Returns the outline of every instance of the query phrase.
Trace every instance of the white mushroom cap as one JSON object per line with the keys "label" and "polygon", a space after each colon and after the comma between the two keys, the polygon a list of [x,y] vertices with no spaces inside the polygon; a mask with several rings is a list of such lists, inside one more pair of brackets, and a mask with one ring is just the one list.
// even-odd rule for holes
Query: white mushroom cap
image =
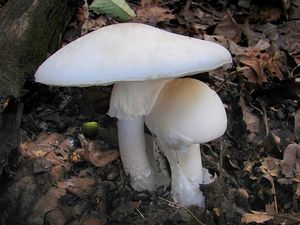
{"label": "white mushroom cap", "polygon": [[145,118],[146,125],[157,137],[162,142],[173,148],[177,146],[188,145],[195,143],[202,143],[210,141],[219,137],[224,134],[227,126],[227,119],[224,107],[218,95],[203,82],[189,78],[184,79],[177,79],[169,81],[161,90],[157,100],[150,113]]}
{"label": "white mushroom cap", "polygon": [[87,86],[109,84],[118,81],[138,81],[171,77],[178,77],[208,71],[232,62],[231,56],[227,49],[218,44],[211,42],[188,37],[167,32],[147,25],[135,23],[123,23],[107,26],[88,34],[78,39],[62,48],[46,60],[38,69],[35,75],[36,81],[44,84],[60,86]]}

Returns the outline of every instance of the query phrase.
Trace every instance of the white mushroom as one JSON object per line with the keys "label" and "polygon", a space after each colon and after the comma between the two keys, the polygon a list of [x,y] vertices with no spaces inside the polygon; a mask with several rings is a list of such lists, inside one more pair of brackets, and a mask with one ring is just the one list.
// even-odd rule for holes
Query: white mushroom
{"label": "white mushroom", "polygon": [[154,173],[146,153],[144,143],[143,126],[144,116],[150,112],[161,89],[167,81],[163,80],[155,81],[153,80],[172,78],[208,71],[232,62],[230,53],[223,47],[215,43],[170,33],[144,24],[124,23],[105,27],[90,33],[78,39],[59,50],[44,62],[35,73],[36,81],[44,84],[60,86],[92,86],[109,84],[117,82],[113,89],[109,114],[119,118],[118,127],[119,145],[121,156],[126,172],[130,174],[132,185],[136,190],[152,190],[156,187]]}
{"label": "white mushroom", "polygon": [[187,78],[183,79],[170,80],[161,90],[156,102],[151,111],[145,118],[146,125],[149,129],[156,137],[157,142],[160,148],[166,156],[169,162],[171,168],[172,184],[171,190],[176,201],[186,206],[196,204],[200,206],[204,206],[204,198],[199,189],[199,184],[207,183],[210,181],[207,170],[203,170],[202,165],[199,144],[210,141],[219,137],[224,134],[227,124],[227,119],[224,107],[218,95],[204,83],[194,79]]}

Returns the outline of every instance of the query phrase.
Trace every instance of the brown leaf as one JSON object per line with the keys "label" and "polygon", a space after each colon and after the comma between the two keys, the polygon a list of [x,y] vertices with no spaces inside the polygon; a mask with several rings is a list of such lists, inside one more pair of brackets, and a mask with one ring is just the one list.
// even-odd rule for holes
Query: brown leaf
{"label": "brown leaf", "polygon": [[94,166],[99,167],[100,167],[104,166],[113,161],[119,157],[119,151],[115,150],[109,150],[105,151],[90,151],[86,153],[88,153],[88,157],[85,158],[88,159]]}
{"label": "brown leaf", "polygon": [[243,57],[242,55],[239,62],[250,67],[251,68],[255,71],[257,77],[256,82],[256,83],[261,84],[264,82],[267,82],[267,78],[264,73],[263,68],[263,66],[261,62],[258,58],[254,57],[252,57],[244,55]]}
{"label": "brown leaf", "polygon": [[44,219],[44,215],[48,212],[52,210],[57,206],[58,202],[59,199],[66,194],[66,190],[61,188],[53,187],[48,190],[48,191],[43,197],[39,199],[39,200],[33,208],[31,214],[29,215],[27,220],[28,224],[43,224]]}
{"label": "brown leaf", "polygon": [[289,145],[288,145],[284,152],[283,159],[280,164],[282,168],[282,173],[288,178],[292,178],[296,176],[300,176],[300,145],[298,144],[291,144]]}
{"label": "brown leaf", "polygon": [[20,153],[23,157],[34,158],[42,157],[57,148],[57,147],[61,142],[63,140],[63,136],[56,133],[46,134],[48,133],[43,133],[39,134],[36,141],[32,142],[29,141],[21,143],[19,147],[19,151]]}
{"label": "brown leaf", "polygon": [[[102,151],[101,147],[97,141],[90,140],[86,139],[83,135],[78,135],[79,139],[83,148],[84,149],[77,149],[72,155],[72,157],[78,159],[79,161],[83,158],[88,161],[92,163],[94,166],[101,167],[106,165],[119,157],[119,151],[115,150],[110,150]],[[75,161],[77,160],[72,160]]]}
{"label": "brown leaf", "polygon": [[46,172],[50,171],[52,167],[52,163],[46,159],[42,157],[40,158],[36,158],[38,159],[34,160],[32,165],[33,169],[33,173],[35,174],[39,173]]}
{"label": "brown leaf", "polygon": [[96,19],[91,19],[89,18],[87,19],[82,27],[81,36],[82,36],[92,31],[94,31],[98,29],[107,25],[108,20],[106,16],[100,16]]}
{"label": "brown leaf", "polygon": [[92,188],[95,182],[95,181],[93,178],[89,177],[85,177],[81,178],[73,176],[69,179],[58,183],[58,187],[67,189],[68,191],[77,196],[81,198],[83,198],[92,192],[93,190]]}
{"label": "brown leaf", "polygon": [[258,212],[254,214],[251,214],[247,213],[242,216],[241,222],[244,223],[250,223],[254,222],[259,223],[263,223],[270,220],[274,218],[273,216],[267,215],[266,213],[262,213]]}
{"label": "brown leaf", "polygon": [[46,224],[45,222],[45,224],[52,225],[62,225],[66,224],[66,219],[64,214],[58,207],[46,214],[45,219]]}
{"label": "brown leaf", "polygon": [[253,112],[252,114],[252,109],[246,105],[245,101],[243,97],[240,97],[239,104],[242,110],[243,118],[244,122],[246,123],[247,129],[248,130],[253,133],[259,133],[260,129],[260,121],[259,117],[257,117]]}
{"label": "brown leaf", "polygon": [[141,2],[141,6],[136,9],[136,17],[132,19],[132,21],[137,22],[143,23],[147,23],[155,25],[159,22],[167,21],[168,20],[173,19],[176,17],[175,16],[170,9],[164,8],[159,6],[158,2],[149,0],[142,0]]}
{"label": "brown leaf", "polygon": [[52,182],[57,183],[60,179],[62,177],[63,173],[68,171],[70,168],[67,167],[65,163],[64,165],[59,165],[53,166],[51,170],[50,171],[49,175]]}
{"label": "brown leaf", "polygon": [[264,158],[264,160],[260,163],[262,164],[262,168],[266,170],[270,175],[274,177],[278,177],[279,171],[280,170],[279,166],[280,160],[278,159],[273,158],[269,156],[270,157]]}
{"label": "brown leaf", "polygon": [[227,15],[216,27],[214,31],[215,36],[216,35],[219,35],[227,37],[227,38],[232,40],[236,43],[239,43],[241,40],[241,31],[237,25],[237,24],[233,19],[231,16]]}

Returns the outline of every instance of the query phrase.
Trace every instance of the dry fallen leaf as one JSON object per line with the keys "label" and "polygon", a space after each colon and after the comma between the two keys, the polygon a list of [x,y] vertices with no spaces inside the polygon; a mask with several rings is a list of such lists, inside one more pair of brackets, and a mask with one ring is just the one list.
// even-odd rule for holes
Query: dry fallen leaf
{"label": "dry fallen leaf", "polygon": [[66,194],[66,190],[62,188],[52,187],[51,187],[44,196],[43,195],[32,209],[32,213],[28,216],[27,220],[28,224],[43,224],[45,214],[50,211],[56,207],[60,198]]}
{"label": "dry fallen leaf", "polygon": [[282,168],[282,174],[284,174],[287,178],[291,178],[295,177],[300,176],[300,145],[298,144],[291,144],[287,146],[287,147],[284,151],[283,159],[280,164]]}
{"label": "dry fallen leaf", "polygon": [[259,223],[263,223],[270,220],[274,218],[273,216],[267,215],[266,213],[262,213],[258,212],[254,214],[250,214],[248,213],[243,215],[241,221],[243,223],[250,223],[254,222]]}
{"label": "dry fallen leaf", "polygon": [[257,83],[262,84],[263,82],[267,82],[267,78],[264,74],[264,64],[263,66],[261,60],[256,57],[252,57],[244,55],[243,57],[242,55],[239,61],[241,63],[248,66],[254,70],[257,77],[256,82]]}
{"label": "dry fallen leaf", "polygon": [[247,129],[248,130],[253,133],[259,133],[260,129],[260,125],[261,123],[259,117],[258,117],[252,112],[253,110],[248,106],[247,106],[243,97],[240,97],[239,104],[242,110],[243,118],[244,122],[246,123]]}
{"label": "dry fallen leaf", "polygon": [[170,20],[175,18],[175,16],[170,9],[161,7],[157,1],[147,0],[141,0],[141,6],[136,9],[136,17],[131,20],[134,22],[146,23],[150,24],[155,25],[159,22]]}
{"label": "dry fallen leaf", "polygon": [[42,133],[38,135],[37,140],[33,142],[29,141],[24,142],[20,144],[19,149],[20,154],[24,157],[31,158],[31,159],[45,156],[47,154],[57,148],[62,141],[63,140],[63,136],[59,134],[55,133],[48,134],[46,133]]}
{"label": "dry fallen leaf", "polygon": [[216,27],[214,31],[214,34],[224,36],[232,40],[236,43],[239,43],[241,40],[241,31],[237,24],[231,16],[227,15]]}
{"label": "dry fallen leaf", "polygon": [[89,177],[85,177],[81,178],[73,176],[69,179],[64,181],[59,182],[57,185],[58,187],[67,189],[69,192],[81,198],[83,198],[89,194],[93,191],[93,188],[92,188],[95,182],[95,181],[93,178]]}
{"label": "dry fallen leaf", "polygon": [[260,163],[262,164],[262,168],[266,170],[270,175],[274,177],[278,177],[279,171],[280,170],[279,166],[280,160],[278,159],[273,158],[269,156],[267,158],[263,158],[265,159]]}
{"label": "dry fallen leaf", "polygon": [[119,151],[117,150],[102,150],[100,145],[99,145],[97,141],[91,140],[86,139],[81,133],[78,137],[80,141],[83,148],[84,149],[77,149],[72,155],[72,157],[77,159],[79,155],[79,161],[83,158],[88,161],[92,163],[94,166],[101,167],[106,165],[119,157]]}
{"label": "dry fallen leaf", "polygon": [[109,163],[113,161],[119,157],[119,151],[115,150],[108,150],[106,151],[92,151],[88,152],[88,161],[89,161],[95,166],[100,167],[104,166]]}

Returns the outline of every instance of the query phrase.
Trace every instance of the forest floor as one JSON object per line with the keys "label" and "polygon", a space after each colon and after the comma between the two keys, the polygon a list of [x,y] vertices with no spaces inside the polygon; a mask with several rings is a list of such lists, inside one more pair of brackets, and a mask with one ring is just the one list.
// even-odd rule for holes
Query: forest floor
{"label": "forest floor", "polygon": [[[212,184],[200,186],[206,197],[206,209],[195,207],[185,208],[173,202],[170,193],[170,187],[161,187],[155,192],[137,192],[130,187],[129,179],[124,172],[119,156],[116,125],[116,121],[107,115],[111,86],[86,88],[65,88],[49,87],[31,82],[26,83],[27,94],[20,100],[24,102],[24,115],[22,121],[22,144],[11,161],[11,166],[1,181],[0,207],[1,215],[0,224],[7,225],[46,225],[81,224],[87,225],[108,224],[112,225],[157,224],[215,224],[219,225],[232,224],[300,224],[300,112],[299,108],[300,80],[300,17],[300,0],[263,0],[182,1],[176,0],[152,1],[128,1],[138,16],[131,21],[149,24],[179,34],[217,42],[223,45],[231,52],[233,59],[232,67],[192,76],[209,84],[220,96],[226,108],[228,119],[228,127],[225,135],[217,140],[201,145],[204,167],[218,177]],[[62,40],[62,46],[88,32],[116,22],[108,17],[91,13],[88,18],[84,7],[79,7],[76,17],[70,24]],[[99,125],[97,136],[90,139],[82,136],[82,123],[95,120]]]}

